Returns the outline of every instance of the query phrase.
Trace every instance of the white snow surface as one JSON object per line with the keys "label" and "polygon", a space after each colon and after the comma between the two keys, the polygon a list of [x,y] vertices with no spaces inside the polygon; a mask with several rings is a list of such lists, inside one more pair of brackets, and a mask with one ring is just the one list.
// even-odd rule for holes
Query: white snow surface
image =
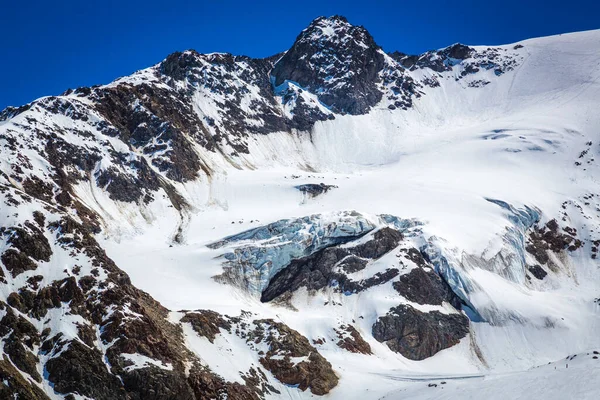
{"label": "white snow surface", "polygon": [[[215,173],[175,187],[193,207],[183,227],[184,242],[176,245],[171,240],[181,221],[162,193],[147,207],[116,202],[94,185],[77,188],[81,200],[103,217],[103,232],[98,240],[118,266],[130,275],[132,282],[171,310],[210,309],[236,317],[244,310],[285,323],[311,340],[334,337],[333,329],[342,324],[352,324],[373,348],[373,355],[352,354],[338,347],[330,340],[316,348],[331,362],[341,381],[325,398],[334,399],[414,399],[598,398],[600,361],[587,354],[600,349],[600,306],[593,300],[600,296],[600,263],[590,257],[591,240],[600,239],[600,198],[584,199],[589,194],[599,194],[600,128],[600,30],[526,40],[518,51],[523,59],[517,68],[497,77],[477,74],[491,81],[483,87],[469,87],[466,80],[455,80],[454,72],[435,73],[429,70],[408,71],[417,79],[434,74],[442,86],[422,89],[426,93],[408,110],[389,110],[385,99],[367,115],[341,117],[316,123],[311,133],[278,133],[249,137],[250,152],[229,158],[197,148],[203,159]],[[475,288],[468,300],[488,313],[493,322],[472,322],[470,334],[458,344],[422,361],[410,361],[373,339],[370,329],[377,318],[405,300],[387,285],[348,296],[326,289],[314,295],[300,289],[293,297],[293,309],[260,302],[254,294],[213,280],[223,272],[223,250],[206,247],[222,238],[280,220],[341,211],[356,211],[369,216],[387,214],[423,221],[421,238],[435,244]],[[542,222],[568,214],[563,224],[576,228],[585,245],[560,262],[560,267],[543,282],[514,281],[489,266],[497,252],[508,251],[504,235],[512,225],[506,210],[486,199],[500,199],[516,209],[539,209]],[[214,345],[185,328],[189,345],[213,370],[228,379],[240,381],[238,373],[257,363],[253,355],[243,354],[244,346],[225,334]],[[338,186],[324,195],[305,201],[295,185],[320,182]],[[201,115],[211,115],[214,103],[197,94],[195,107]],[[312,398],[312,394],[280,385],[281,398]],[[370,271],[394,266],[394,252],[370,266]],[[158,362],[132,355],[133,368],[149,364],[169,368]],[[120,81],[146,81],[146,70]],[[41,160],[31,160],[37,172],[46,169]],[[578,353],[566,369],[564,358]],[[498,48],[515,51],[515,43]],[[123,143],[112,138],[115,149]]]}
{"label": "white snow surface", "polygon": [[[435,237],[459,264],[467,254],[487,261],[505,246],[503,236],[510,224],[505,211],[485,198],[500,199],[517,208],[530,207],[540,210],[542,221],[560,217],[561,203],[569,202],[567,225],[576,227],[584,240],[597,237],[599,219],[595,203],[586,205],[581,196],[598,192],[598,143],[600,137],[600,30],[523,41],[523,64],[481,88],[470,88],[447,73],[440,74],[441,88],[431,88],[407,111],[389,111],[384,103],[365,116],[336,116],[336,120],[316,123],[310,138],[279,133],[250,138],[250,155],[239,155],[239,165],[252,165],[253,169],[233,169],[216,159],[211,160],[219,172],[209,180],[181,186],[199,212],[193,214],[185,232],[185,244],[170,247],[169,234],[176,228],[172,216],[156,215],[157,222],[143,227],[143,233],[102,242],[114,260],[131,275],[133,282],[173,310],[207,308],[235,316],[243,309],[282,321],[312,339],[331,336],[331,326],[352,321],[374,350],[374,356],[354,355],[328,344],[319,349],[340,375],[340,383],[328,398],[511,398],[565,398],[592,398],[600,385],[592,376],[600,364],[595,360],[568,369],[530,368],[598,347],[599,310],[592,300],[600,294],[598,262],[589,258],[589,243],[569,258],[555,280],[536,286],[512,281],[476,265],[467,273],[480,289],[470,301],[497,311],[498,324],[472,323],[471,335],[459,344],[419,363],[405,359],[371,338],[371,323],[398,302],[393,292],[380,288],[349,297],[330,292],[314,296],[299,292],[293,297],[297,311],[260,303],[255,297],[210,279],[222,272],[221,251],[208,249],[206,245],[227,236],[285,218],[295,218],[313,214],[353,210],[374,215],[382,213],[422,220],[425,237]],[[339,186],[325,195],[304,202],[294,185],[322,182]],[[443,387],[431,388],[421,382],[431,375],[459,375]],[[579,168],[574,165],[589,140],[592,148]],[[326,301],[342,304],[338,307],[322,306]],[[460,378],[460,374],[479,376],[472,379]],[[582,206],[581,212],[570,205]],[[514,45],[500,47],[512,50]]]}

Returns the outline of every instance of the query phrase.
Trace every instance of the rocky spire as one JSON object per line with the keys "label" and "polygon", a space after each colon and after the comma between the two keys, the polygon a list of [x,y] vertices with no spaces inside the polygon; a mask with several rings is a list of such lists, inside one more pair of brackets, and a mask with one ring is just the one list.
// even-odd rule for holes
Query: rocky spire
{"label": "rocky spire", "polygon": [[276,64],[272,72],[275,79],[275,85],[280,85],[287,80],[292,81],[318,95],[320,101],[338,112],[354,114],[363,114],[381,99],[382,95],[376,86],[380,79],[378,73],[384,68],[385,56],[368,31],[361,26],[354,26],[341,16],[319,17],[300,33],[292,47]]}

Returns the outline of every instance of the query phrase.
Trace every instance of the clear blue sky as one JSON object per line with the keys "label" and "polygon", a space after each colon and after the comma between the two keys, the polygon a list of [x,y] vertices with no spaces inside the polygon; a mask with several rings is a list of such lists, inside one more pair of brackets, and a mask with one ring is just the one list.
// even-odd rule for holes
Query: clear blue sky
{"label": "clear blue sky", "polygon": [[58,94],[69,88],[107,83],[114,79],[159,62],[171,52],[193,48],[200,52],[220,51],[259,57],[271,55],[289,48],[300,31],[316,16],[338,14],[346,16],[351,23],[365,26],[386,51],[399,50],[408,53],[417,53],[459,42],[470,44],[504,44],[532,37],[600,28],[600,1],[584,0],[556,1],[552,0],[448,1],[380,1],[376,0],[316,1],[311,0],[247,1],[111,0],[45,0],[16,1],[6,0],[0,11],[0,110],[9,105],[20,105],[45,95]]}

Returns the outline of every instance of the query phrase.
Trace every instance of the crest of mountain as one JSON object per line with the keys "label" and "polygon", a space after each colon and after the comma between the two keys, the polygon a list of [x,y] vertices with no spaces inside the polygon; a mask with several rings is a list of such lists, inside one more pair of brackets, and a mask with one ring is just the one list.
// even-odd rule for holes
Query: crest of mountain
{"label": "crest of mountain", "polygon": [[[600,222],[597,175],[600,80],[600,33],[596,31],[529,40],[504,46],[469,46],[458,44],[419,55],[384,51],[364,27],[352,25],[343,16],[319,17],[300,33],[289,50],[264,59],[220,53],[201,54],[193,50],[173,53],[157,64],[105,85],[74,89],[0,112],[0,398],[34,399],[179,399],[354,398],[384,398],[406,390],[418,398],[436,397],[441,387],[473,394],[481,386],[502,397],[504,386],[523,396],[538,386],[506,384],[506,379],[477,380],[476,376],[510,370],[527,382],[543,370],[553,374],[553,382],[580,382],[578,394],[552,389],[563,397],[584,398],[599,391],[597,353]],[[557,373],[549,367],[565,367],[562,362],[526,372],[521,371],[567,357],[576,372]]]}

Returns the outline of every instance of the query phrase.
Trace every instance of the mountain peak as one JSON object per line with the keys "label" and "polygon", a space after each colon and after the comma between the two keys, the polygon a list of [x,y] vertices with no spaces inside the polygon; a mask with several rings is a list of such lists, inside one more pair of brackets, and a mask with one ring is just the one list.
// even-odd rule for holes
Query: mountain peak
{"label": "mountain peak", "polygon": [[308,41],[321,46],[329,46],[335,44],[345,46],[358,46],[365,49],[372,47],[378,47],[369,32],[362,26],[356,26],[351,24],[344,16],[335,15],[330,17],[321,16],[313,20],[308,27],[304,29],[296,39],[296,43],[301,42]]}
{"label": "mountain peak", "polygon": [[382,70],[385,64],[385,56],[372,37],[364,27],[351,25],[345,17],[335,15],[331,17],[319,17],[312,21],[307,28],[302,31],[291,48],[276,64],[272,72],[275,84],[280,85],[286,81],[290,81],[317,94],[321,102],[336,111],[351,114],[363,114],[381,99],[381,94],[375,86],[379,81],[378,73]]}

